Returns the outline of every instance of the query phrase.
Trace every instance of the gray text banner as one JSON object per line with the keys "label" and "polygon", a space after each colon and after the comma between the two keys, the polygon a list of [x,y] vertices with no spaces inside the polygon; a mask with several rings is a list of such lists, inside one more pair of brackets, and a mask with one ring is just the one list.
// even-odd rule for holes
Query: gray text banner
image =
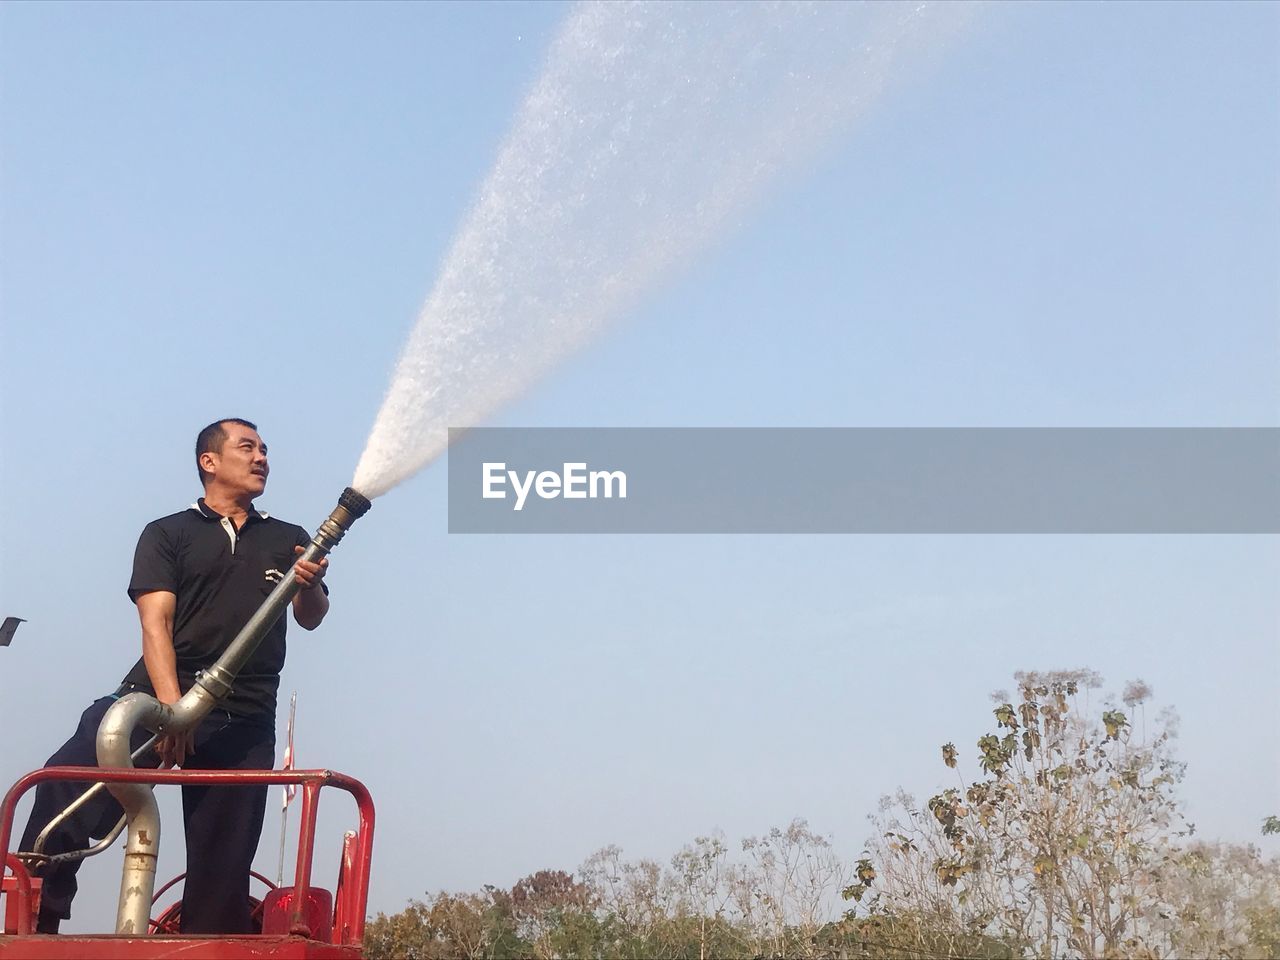
{"label": "gray text banner", "polygon": [[481,428],[451,433],[449,460],[449,530],[463,533],[1280,533],[1280,428]]}

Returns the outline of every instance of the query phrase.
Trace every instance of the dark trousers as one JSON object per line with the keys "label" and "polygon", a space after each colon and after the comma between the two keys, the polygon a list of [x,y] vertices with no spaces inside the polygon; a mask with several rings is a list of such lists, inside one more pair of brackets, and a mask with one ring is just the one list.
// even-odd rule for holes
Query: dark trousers
{"label": "dark trousers", "polygon": [[[187,857],[181,924],[183,934],[229,934],[250,932],[249,873],[263,824],[267,794],[266,786],[226,787],[185,786],[182,790]],[[274,762],[274,728],[265,720],[249,720],[216,709],[196,728],[195,751],[184,762],[184,769],[232,770],[271,769]],[[102,839],[122,815],[122,809],[109,792],[102,790],[49,836],[43,852],[53,854],[88,847],[90,839]],[[68,918],[77,887],[76,876],[81,860],[37,869],[44,881],[39,924],[46,933],[55,931],[60,920]],[[116,698],[107,696],[93,703],[83,714],[76,732],[48,761],[46,766],[96,766],[96,736],[101,720]],[[87,784],[63,781],[40,783],[20,848],[28,851],[47,824],[88,788]],[[157,766],[158,759],[149,753],[135,761],[137,766]],[[140,730],[134,734],[134,750],[151,735]]]}

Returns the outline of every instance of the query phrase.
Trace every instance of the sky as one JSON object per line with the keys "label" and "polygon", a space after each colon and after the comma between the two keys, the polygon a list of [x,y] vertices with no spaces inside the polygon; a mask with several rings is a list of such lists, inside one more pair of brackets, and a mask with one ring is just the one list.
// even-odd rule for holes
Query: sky
{"label": "sky", "polygon": [[[805,817],[850,857],[862,849],[878,797],[901,787],[925,797],[946,783],[938,745],[953,740],[971,777],[977,738],[992,728],[989,696],[1018,670],[1093,667],[1115,692],[1139,676],[1180,716],[1181,795],[1200,836],[1280,848],[1258,834],[1263,817],[1279,812],[1280,553],[1275,536],[469,536],[448,534],[445,465],[439,462],[380,499],[332,557],[332,614],[315,634],[293,629],[282,691],[298,690],[298,765],[337,768],[367,782],[379,807],[370,910],[393,911],[428,891],[509,884],[539,868],[571,869],[605,844],[664,861],[694,837],[720,829],[732,841]],[[41,765],[93,699],[113,689],[139,653],[136,614],[124,593],[138,531],[199,495],[191,449],[197,429],[220,415],[255,419],[271,448],[272,480],[260,507],[314,529],[350,479],[400,347],[568,7],[557,4],[7,4],[0,12],[0,613],[29,619],[0,658],[0,781]],[[490,423],[511,426],[1280,426],[1280,7],[1261,4],[992,4],[923,68],[898,78],[855,127],[780,182],[712,246]],[[71,930],[107,929],[114,910],[118,853],[87,865]],[[335,866],[350,807],[339,796],[324,802],[318,878]],[[181,870],[181,822],[170,798],[161,877]],[[279,825],[272,801],[258,866],[274,876]]]}

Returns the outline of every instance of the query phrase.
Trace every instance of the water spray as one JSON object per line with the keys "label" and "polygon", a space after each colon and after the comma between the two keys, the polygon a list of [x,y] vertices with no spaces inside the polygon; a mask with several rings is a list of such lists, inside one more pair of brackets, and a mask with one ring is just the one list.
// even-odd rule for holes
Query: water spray
{"label": "water spray", "polygon": [[958,33],[976,8],[966,3],[751,2],[580,3],[574,6],[551,44],[543,72],[534,83],[448,252],[402,353],[354,476],[353,487],[378,497],[444,453],[451,429],[476,426],[621,317],[661,283],[738,225],[740,215],[788,173],[801,169],[837,136],[867,114],[887,88]]}
{"label": "water spray", "polygon": [[[175,703],[167,706],[150,694],[134,693],[121,698],[106,712],[97,736],[97,759],[100,767],[133,767],[130,745],[134,731],[140,726],[162,737],[189,731],[229,694],[236,677],[300,589],[292,567],[211,667],[199,673],[193,686]],[[144,784],[114,783],[106,786],[124,809],[128,830],[116,926],[117,934],[145,934],[148,928],[160,838],[159,808],[150,787]],[[295,563],[320,561],[337,546],[351,526],[371,508],[371,500],[349,486]]]}

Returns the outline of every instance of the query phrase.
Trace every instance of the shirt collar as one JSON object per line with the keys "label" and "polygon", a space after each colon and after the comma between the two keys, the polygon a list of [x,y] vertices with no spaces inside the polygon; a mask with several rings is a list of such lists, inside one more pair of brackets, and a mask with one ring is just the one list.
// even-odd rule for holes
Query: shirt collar
{"label": "shirt collar", "polygon": [[[203,498],[199,498],[197,501],[189,505],[189,509],[193,510],[200,514],[204,519],[214,521],[220,521],[224,518],[215,511],[208,507]],[[249,516],[265,520],[269,518],[269,513],[251,508]]]}

